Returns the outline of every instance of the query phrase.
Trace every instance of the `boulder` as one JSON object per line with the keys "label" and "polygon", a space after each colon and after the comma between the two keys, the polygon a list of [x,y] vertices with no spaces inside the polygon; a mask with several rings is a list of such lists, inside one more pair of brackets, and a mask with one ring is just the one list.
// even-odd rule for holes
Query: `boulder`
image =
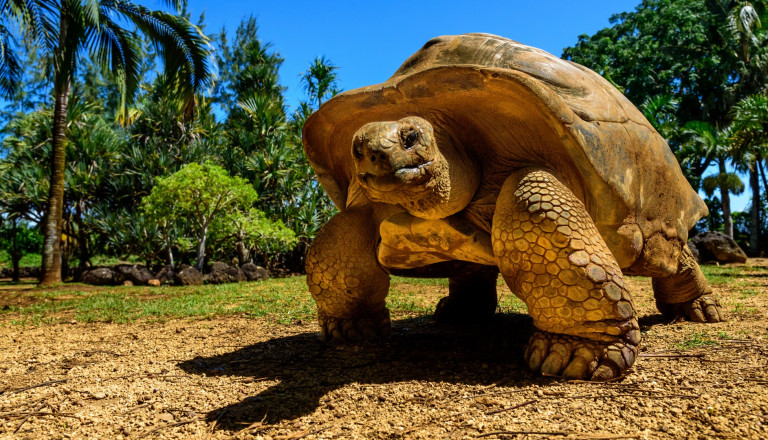
{"label": "boulder", "polygon": [[268,271],[264,268],[253,263],[247,263],[240,267],[245,276],[248,281],[259,281],[268,279],[269,275]]}
{"label": "boulder", "polygon": [[135,285],[146,285],[148,281],[155,277],[144,265],[132,265],[124,264],[122,265],[118,265],[113,268],[116,273],[117,275],[116,282],[131,281]]}
{"label": "boulder", "polygon": [[109,268],[102,267],[98,268],[91,269],[83,273],[80,281],[85,284],[98,285],[111,285],[115,284],[116,275],[114,271]]}
{"label": "boulder", "polygon": [[175,279],[176,273],[172,265],[165,265],[160,270],[154,277],[154,279],[158,279],[161,284],[169,284],[173,283]]}
{"label": "boulder", "polygon": [[182,265],[178,273],[176,273],[175,278],[176,283],[183,286],[192,285],[201,285],[203,282],[203,277],[201,273],[195,268],[191,266],[187,265]]}
{"label": "boulder", "polygon": [[745,263],[747,260],[747,256],[734,240],[721,232],[708,231],[703,233],[698,234],[691,239],[691,243],[697,248],[700,262],[709,262],[714,261],[720,263]]}
{"label": "boulder", "polygon": [[691,253],[695,259],[699,262],[701,262],[700,254],[695,244],[690,241],[687,244],[688,248],[690,249]]}
{"label": "boulder", "polygon": [[237,282],[244,281],[246,277],[241,269],[234,266],[230,266],[225,263],[219,262],[212,262],[210,265],[210,271],[204,278],[207,283],[216,284]]}

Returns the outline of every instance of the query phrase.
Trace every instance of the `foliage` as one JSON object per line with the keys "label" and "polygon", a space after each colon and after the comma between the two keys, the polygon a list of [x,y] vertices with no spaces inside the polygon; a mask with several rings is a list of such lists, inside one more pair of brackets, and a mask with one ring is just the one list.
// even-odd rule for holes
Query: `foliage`
{"label": "foliage", "polygon": [[[314,172],[304,155],[301,140],[302,123],[312,111],[312,106],[303,102],[291,118],[287,117],[282,91],[278,84],[278,71],[283,59],[257,37],[256,21],[251,17],[243,21],[237,30],[235,39],[230,45],[223,30],[219,37],[219,70],[223,72],[222,83],[217,89],[216,100],[229,110],[224,126],[224,146],[221,151],[221,163],[231,174],[243,177],[250,181],[260,196],[258,206],[270,218],[282,220],[304,243],[311,239],[335,210],[316,180]],[[335,73],[329,75],[337,68],[322,58],[315,61],[316,72],[329,72],[322,86],[321,99],[336,88]],[[303,252],[304,248],[299,247],[297,252]]]}
{"label": "foliage", "polygon": [[190,163],[177,172],[165,178],[159,178],[149,195],[142,202],[143,210],[152,223],[158,225],[158,229],[167,232],[169,228],[179,228],[180,235],[193,237],[197,242],[197,268],[202,270],[204,263],[206,243],[209,235],[218,238],[220,246],[229,240],[246,244],[249,248],[272,242],[287,245],[293,241],[293,234],[281,224],[270,222],[257,210],[251,207],[258,197],[252,186],[242,178],[229,176],[226,170],[210,162],[204,164]]}
{"label": "foliage", "polygon": [[[191,262],[196,256],[200,237],[192,218],[153,216],[141,208],[141,200],[149,195],[160,178],[176,173],[189,163],[222,165],[229,174],[246,180],[260,197],[250,205],[213,219],[209,227],[207,256],[228,260],[235,254],[242,262],[256,258],[260,264],[289,264],[293,272],[301,270],[306,246],[335,210],[303,154],[300,130],[315,106],[304,101],[289,115],[277,74],[283,59],[258,37],[254,18],[244,20],[230,45],[224,30],[216,37],[220,78],[208,96],[189,93],[209,82],[209,67],[195,57],[203,54],[207,38],[183,17],[150,10],[126,1],[79,2],[74,0],[51,6],[44,15],[21,23],[25,32],[18,36],[7,34],[10,60],[19,63],[15,78],[5,78],[13,97],[0,115],[6,122],[0,158],[0,216],[14,216],[50,228],[51,199],[51,180],[61,184],[60,220],[55,241],[65,274],[69,262],[78,261],[83,269],[95,255],[141,258],[147,265],[161,260]],[[60,21],[50,19],[57,14],[78,33],[95,23],[86,13],[115,14],[99,31],[115,33],[111,46],[95,32],[92,40],[58,40]],[[316,106],[336,92],[336,67],[320,56],[313,65],[311,80],[317,87],[308,99]],[[182,63],[179,72],[167,70],[174,60],[164,60],[165,71],[156,71],[157,58],[175,55],[166,47],[175,31],[180,31],[178,45],[201,43]],[[20,10],[3,9],[2,23],[40,3],[30,0],[18,2]],[[63,171],[48,167],[57,151],[64,151]],[[35,19],[48,20],[50,29],[31,26]],[[13,73],[2,68],[16,68],[7,64],[0,65],[0,76]],[[64,122],[50,123],[65,108]],[[185,92],[178,92],[184,81],[193,81]],[[117,56],[116,64],[103,65],[112,56]],[[190,69],[199,67],[203,69],[189,77]],[[105,6],[99,11],[87,9],[95,5]]]}
{"label": "foliage", "polygon": [[335,71],[339,68],[329,60],[322,56],[315,58],[308,69],[302,73],[301,81],[310,98],[310,103],[316,103],[318,107],[321,106],[324,100],[337,94],[339,91],[336,85],[337,75]]}
{"label": "foliage", "polygon": [[42,237],[40,233],[26,222],[20,221],[16,218],[11,218],[0,224],[0,249],[7,249],[8,258],[14,270],[13,277],[14,281],[18,281],[19,277],[19,268],[23,259],[26,255],[39,253],[42,246]]}
{"label": "foliage", "polygon": [[[67,141],[66,130],[69,99],[83,52],[88,52],[104,68],[113,72],[122,100],[120,107],[124,111],[128,100],[132,98],[141,81],[140,61],[142,57],[142,47],[136,31],[148,36],[157,53],[163,57],[166,81],[174,86],[168,90],[186,101],[188,110],[194,107],[194,93],[208,86],[212,76],[207,60],[208,48],[206,37],[184,17],[149,9],[127,0],[66,0],[59,2],[44,0],[19,0],[11,2],[0,2],[0,39],[9,44],[9,32],[5,25],[12,22],[19,25],[22,32],[52,65],[53,108],[48,197],[43,224],[44,242],[42,250],[43,271],[42,284],[54,284],[62,280],[62,240],[64,195]],[[22,74],[12,46],[6,43],[0,61],[0,91],[8,95],[15,90]],[[134,31],[122,26],[128,23],[133,24]],[[180,7],[182,2],[173,2],[173,6]]]}
{"label": "foliage", "polygon": [[[575,45],[564,50],[563,57],[584,65],[603,75],[644,111],[646,117],[667,140],[680,161],[685,175],[697,190],[703,184],[710,195],[716,186],[720,193],[720,205],[710,205],[722,212],[726,233],[731,230],[730,194],[742,191],[743,185],[734,171],[750,173],[750,188],[753,195],[750,240],[752,253],[759,253],[759,236],[760,188],[756,175],[765,158],[764,142],[757,142],[754,121],[766,106],[754,97],[764,96],[768,79],[768,33],[762,25],[768,21],[768,1],[702,0],[643,0],[635,11],[613,15],[610,27],[602,29],[593,35],[581,35]],[[704,177],[710,165],[717,165],[717,172]],[[747,106],[751,109],[752,117],[744,117]]]}

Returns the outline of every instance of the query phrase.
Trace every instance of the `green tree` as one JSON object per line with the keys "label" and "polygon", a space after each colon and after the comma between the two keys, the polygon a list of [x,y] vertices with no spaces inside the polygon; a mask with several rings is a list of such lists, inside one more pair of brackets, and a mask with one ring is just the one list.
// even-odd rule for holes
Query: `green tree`
{"label": "green tree", "polygon": [[197,245],[196,265],[199,270],[203,270],[206,245],[210,226],[215,219],[231,211],[247,211],[258,197],[250,184],[242,178],[229,176],[225,169],[208,162],[202,165],[195,163],[188,164],[179,171],[166,178],[159,178],[151,193],[143,200],[143,207],[148,216],[156,222],[168,221],[173,223],[187,220],[193,230]]}
{"label": "green tree", "polygon": [[[760,239],[761,214],[760,181],[759,176],[765,158],[768,153],[768,95],[762,93],[747,97],[734,106],[733,110],[734,120],[733,125],[734,135],[740,151],[737,155],[738,161],[742,168],[747,170],[749,175],[749,184],[752,195],[750,214],[749,250],[755,255],[760,251],[762,241]],[[763,172],[763,185],[768,192],[768,183]]]}
{"label": "green tree", "polygon": [[[228,112],[224,127],[224,147],[220,150],[221,163],[231,174],[240,176],[250,181],[260,196],[256,206],[270,219],[278,219],[295,232],[300,243],[288,258],[292,267],[301,269],[307,244],[333,211],[333,206],[316,181],[314,172],[304,155],[301,140],[301,131],[304,120],[314,111],[311,104],[303,102],[289,118],[279,82],[278,71],[283,59],[271,49],[271,45],[258,39],[256,21],[251,17],[240,23],[233,42],[227,41],[225,31],[219,37],[219,70],[223,72],[216,94],[216,101]],[[334,67],[322,59],[327,79],[320,87],[320,94],[313,92],[322,101],[336,90]],[[320,84],[313,78],[313,84]]]}
{"label": "green tree", "polygon": [[[62,237],[67,237],[61,250],[62,254],[63,269],[68,268],[68,258],[78,250],[81,269],[90,259],[89,245],[93,228],[93,217],[89,215],[93,205],[103,202],[114,165],[118,161],[126,139],[115,129],[113,124],[103,119],[100,115],[102,108],[95,103],[82,100],[78,97],[73,99],[68,107],[66,133],[73,147],[66,150],[64,195],[62,201],[63,220]],[[49,107],[43,107],[36,111],[20,115],[5,127],[7,135],[3,142],[6,157],[1,160],[3,179],[0,183],[0,210],[31,221],[40,222],[48,190],[49,170],[42,165],[50,155],[51,145],[49,141],[52,135],[50,124],[53,110]]]}
{"label": "green tree", "polygon": [[[17,0],[0,2],[0,17],[4,25],[15,20],[24,32],[32,38],[43,55],[53,61],[53,93],[54,99],[50,164],[51,168],[49,194],[43,225],[44,236],[42,285],[61,282],[61,254],[60,239],[62,230],[66,151],[66,118],[70,94],[81,54],[87,51],[106,68],[114,72],[123,100],[122,108],[133,95],[139,83],[141,48],[136,33],[123,27],[123,23],[132,23],[138,31],[149,37],[163,58],[167,80],[176,86],[178,93],[192,100],[194,92],[209,86],[211,75],[207,62],[208,52],[207,40],[197,27],[184,18],[161,11],[154,11],[130,1],[120,0]],[[0,68],[0,87],[9,93],[20,76],[9,51],[3,51]],[[0,37],[8,37],[7,28],[1,27]],[[170,2],[178,9],[182,2]]]}
{"label": "green tree", "polygon": [[316,103],[319,109],[325,99],[333,96],[339,92],[337,85],[337,76],[336,71],[338,67],[334,65],[331,61],[322,56],[315,58],[306,71],[302,73],[301,81],[310,98],[310,103]]}
{"label": "green tree", "polygon": [[685,147],[681,149],[678,157],[684,165],[688,157],[699,158],[703,157],[713,159],[717,163],[718,173],[704,177],[702,181],[702,189],[711,198],[716,188],[720,193],[720,206],[722,214],[723,224],[725,234],[732,238],[734,237],[730,198],[731,193],[738,195],[743,192],[744,186],[737,174],[727,171],[727,162],[733,155],[734,147],[730,130],[718,130],[707,122],[692,121],[685,125],[684,132],[690,136],[690,148]]}
{"label": "green tree", "polygon": [[39,253],[42,243],[42,237],[36,229],[30,227],[28,223],[15,216],[10,216],[6,220],[4,225],[0,223],[0,250],[6,250],[10,256],[13,271],[12,276],[12,281],[19,281],[20,275],[20,261],[26,255],[32,253]]}
{"label": "green tree", "polygon": [[295,245],[297,240],[293,231],[284,226],[282,222],[269,220],[263,212],[254,208],[244,211],[230,211],[228,215],[219,217],[212,226],[211,241],[214,245],[213,257],[224,259],[234,251],[240,265],[250,262],[255,253],[261,253],[262,259],[269,254],[289,250]]}

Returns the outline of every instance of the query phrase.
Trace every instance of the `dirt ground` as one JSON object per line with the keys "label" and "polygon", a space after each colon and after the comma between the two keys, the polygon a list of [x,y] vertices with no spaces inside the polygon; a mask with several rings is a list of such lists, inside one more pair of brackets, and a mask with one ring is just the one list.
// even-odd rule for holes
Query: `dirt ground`
{"label": "dirt ground", "polygon": [[522,365],[522,350],[531,332],[531,319],[522,314],[503,314],[484,327],[462,329],[440,326],[420,316],[394,316],[394,333],[387,343],[358,346],[326,346],[319,342],[317,325],[311,321],[282,325],[242,317],[127,324],[58,324],[35,327],[10,326],[7,314],[0,318],[0,438],[224,438],[293,439],[370,438],[464,439],[468,438],[691,439],[729,438],[768,439],[768,261],[763,260],[731,282],[715,286],[729,320],[720,324],[665,323],[655,309],[648,280],[630,279],[644,337],[639,360],[623,379],[609,383],[588,383],[534,375]]}

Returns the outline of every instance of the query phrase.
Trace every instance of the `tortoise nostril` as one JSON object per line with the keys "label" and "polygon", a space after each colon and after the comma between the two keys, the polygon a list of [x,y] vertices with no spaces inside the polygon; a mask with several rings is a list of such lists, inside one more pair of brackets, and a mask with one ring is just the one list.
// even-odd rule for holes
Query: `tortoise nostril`
{"label": "tortoise nostril", "polygon": [[371,162],[375,162],[376,158],[376,156],[375,155],[371,155]]}

